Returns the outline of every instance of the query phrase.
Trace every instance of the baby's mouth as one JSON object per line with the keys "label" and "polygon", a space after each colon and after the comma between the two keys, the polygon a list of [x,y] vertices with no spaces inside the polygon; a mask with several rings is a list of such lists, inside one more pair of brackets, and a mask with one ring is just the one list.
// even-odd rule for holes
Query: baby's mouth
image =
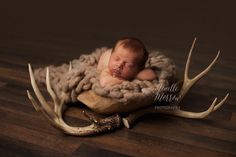
{"label": "baby's mouth", "polygon": [[114,69],[112,71],[112,76],[115,77],[119,77],[121,73],[120,70]]}

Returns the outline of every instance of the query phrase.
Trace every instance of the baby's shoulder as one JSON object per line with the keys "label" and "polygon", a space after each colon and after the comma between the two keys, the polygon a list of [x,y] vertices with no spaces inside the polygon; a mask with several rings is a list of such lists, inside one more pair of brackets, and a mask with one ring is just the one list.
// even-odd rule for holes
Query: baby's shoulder
{"label": "baby's shoulder", "polygon": [[107,49],[107,50],[103,52],[101,57],[106,58],[104,59],[108,58],[109,60],[111,53],[112,49]]}
{"label": "baby's shoulder", "polygon": [[111,54],[112,49],[108,49],[102,53],[99,60],[97,68],[99,70],[101,70],[107,67],[108,65]]}

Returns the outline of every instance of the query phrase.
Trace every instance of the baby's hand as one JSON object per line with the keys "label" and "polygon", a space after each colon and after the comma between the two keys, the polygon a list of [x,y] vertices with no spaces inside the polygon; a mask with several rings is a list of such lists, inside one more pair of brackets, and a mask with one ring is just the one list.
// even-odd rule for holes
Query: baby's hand
{"label": "baby's hand", "polygon": [[155,73],[152,69],[145,69],[141,71],[136,75],[136,79],[137,78],[141,80],[146,80],[151,81],[157,78],[156,74]]}
{"label": "baby's hand", "polygon": [[104,86],[108,87],[112,86],[116,84],[119,84],[123,82],[123,80],[116,77],[111,76],[110,72],[109,74],[109,70],[110,69],[106,68],[101,72],[100,79],[100,84],[102,87],[106,87]]}

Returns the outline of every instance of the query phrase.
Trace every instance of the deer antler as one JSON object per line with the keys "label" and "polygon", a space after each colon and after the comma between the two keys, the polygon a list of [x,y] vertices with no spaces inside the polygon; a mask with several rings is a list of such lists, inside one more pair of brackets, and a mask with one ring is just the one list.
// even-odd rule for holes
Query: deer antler
{"label": "deer antler", "polygon": [[214,111],[221,107],[228,97],[230,93],[227,93],[225,97],[219,102],[216,105],[217,99],[216,97],[210,106],[206,111],[197,113],[195,112],[191,112],[182,110],[176,105],[179,105],[181,101],[193,85],[198,81],[211,70],[211,69],[216,62],[219,56],[220,52],[221,51],[219,51],[214,59],[205,70],[204,70],[192,79],[189,78],[189,69],[192,52],[196,41],[196,38],[194,38],[187,60],[185,68],[183,84],[179,93],[179,97],[180,99],[176,102],[174,104],[176,108],[173,108],[173,106],[165,107],[149,107],[145,109],[139,110],[132,113],[127,117],[122,119],[124,124],[127,128],[130,128],[130,125],[137,119],[142,116],[146,114],[153,113],[160,113],[173,115],[181,117],[190,118],[204,118]]}
{"label": "deer antler", "polygon": [[[91,135],[99,133],[119,127],[121,120],[119,115],[115,115],[102,119],[98,120],[86,114],[86,115],[92,123],[91,125],[83,127],[73,127],[66,124],[62,117],[63,107],[65,103],[65,101],[63,100],[59,100],[58,98],[51,87],[50,81],[49,70],[47,67],[46,76],[46,84],[47,90],[49,93],[53,101],[54,105],[54,110],[50,107],[48,103],[44,98],[39,89],[37,85],[33,74],[32,69],[30,64],[28,64],[29,71],[31,83],[36,96],[41,104],[38,104],[37,102],[32,96],[28,90],[27,91],[28,97],[31,102],[37,111],[40,111],[49,121],[52,125],[68,134],[73,135],[84,136]],[[69,71],[71,71],[71,67],[70,65]]]}

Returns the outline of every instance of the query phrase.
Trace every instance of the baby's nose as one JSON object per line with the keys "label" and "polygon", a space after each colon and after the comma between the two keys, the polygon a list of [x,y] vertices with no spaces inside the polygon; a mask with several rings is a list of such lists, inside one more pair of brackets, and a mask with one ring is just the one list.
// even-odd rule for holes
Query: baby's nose
{"label": "baby's nose", "polygon": [[119,62],[117,66],[119,67],[117,68],[123,68],[124,64],[123,62]]}

